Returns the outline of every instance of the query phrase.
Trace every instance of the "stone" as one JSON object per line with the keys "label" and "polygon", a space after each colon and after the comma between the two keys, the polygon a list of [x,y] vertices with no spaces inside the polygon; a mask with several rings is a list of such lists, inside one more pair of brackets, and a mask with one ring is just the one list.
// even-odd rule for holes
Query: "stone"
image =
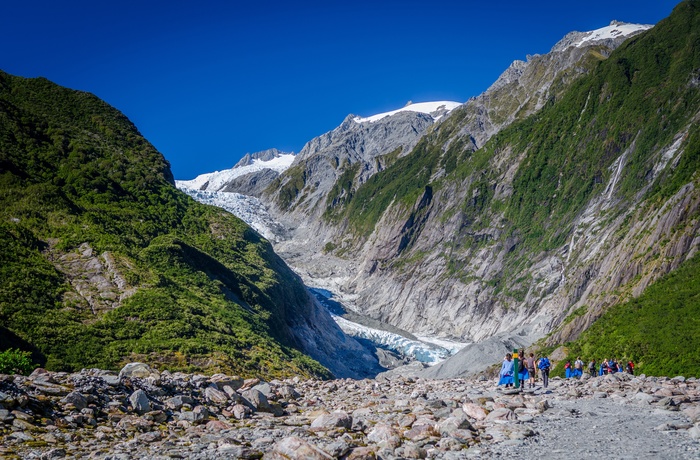
{"label": "stone", "polygon": [[516,414],[511,410],[507,408],[498,408],[493,411],[489,413],[486,419],[488,421],[507,421],[505,420],[512,421],[517,420]]}
{"label": "stone", "polygon": [[137,436],[137,438],[140,442],[147,443],[152,443],[158,441],[162,439],[162,433],[159,431],[149,431],[151,432],[144,433]]}
{"label": "stone", "polygon": [[328,460],[334,458],[330,455],[301,438],[295,436],[291,436],[283,439],[275,444],[271,452],[263,457],[263,459],[278,460]]}
{"label": "stone", "polygon": [[658,399],[657,398],[649,394],[643,392],[639,392],[635,394],[633,398],[634,400],[644,404],[650,404],[656,401]]}
{"label": "stone", "polygon": [[401,444],[401,436],[400,432],[387,423],[379,423],[367,434],[367,441],[378,445],[381,447],[386,447],[394,449]]}
{"label": "stone", "polygon": [[184,395],[177,395],[165,401],[165,405],[170,409],[175,411],[179,411],[185,404],[189,405],[193,405],[194,401],[191,397]]}
{"label": "stone", "polygon": [[128,398],[132,408],[136,412],[141,415],[151,410],[150,402],[148,396],[145,391],[140,389],[133,392]]}
{"label": "stone", "polygon": [[403,437],[412,441],[422,441],[432,437],[439,437],[440,433],[436,429],[434,425],[425,423],[418,424],[418,421],[413,427],[403,433]]}
{"label": "stone", "polygon": [[227,423],[220,420],[212,420],[208,422],[207,421],[205,428],[208,431],[214,432],[218,432],[229,429],[233,426]]}
{"label": "stone", "polygon": [[72,404],[77,410],[81,410],[87,407],[87,400],[80,392],[74,391],[64,397],[61,402],[65,404]]}
{"label": "stone", "polygon": [[244,381],[242,378],[235,376],[228,376],[224,374],[215,374],[208,380],[212,383],[216,385],[219,390],[224,391],[224,386],[229,386],[235,391],[239,389],[243,386]]}
{"label": "stone", "polygon": [[166,421],[167,421],[168,417],[166,413],[161,410],[153,410],[155,411],[146,412],[148,413],[144,414],[144,419],[150,420],[155,422],[158,423],[162,423]]}
{"label": "stone", "polygon": [[437,429],[441,435],[445,436],[449,435],[455,431],[459,429],[465,430],[469,430],[473,429],[471,423],[464,417],[450,417],[446,419],[439,422],[437,426]]}
{"label": "stone", "polygon": [[253,409],[258,411],[269,412],[271,408],[269,402],[267,398],[263,393],[258,390],[250,388],[252,389],[245,390],[241,395],[245,402],[247,402]]}
{"label": "stone", "polygon": [[414,444],[406,444],[403,448],[403,457],[407,458],[416,459],[422,459],[427,458],[427,451],[423,448]]}
{"label": "stone", "polygon": [[210,403],[216,405],[223,405],[227,404],[229,399],[226,393],[212,386],[210,386],[205,389],[205,399]]}
{"label": "stone", "polygon": [[277,390],[282,398],[288,400],[294,400],[299,399],[301,395],[297,391],[295,388],[290,385],[283,385]]}
{"label": "stone", "polygon": [[257,459],[261,458],[263,455],[260,451],[243,446],[231,444],[226,443],[218,446],[217,451],[223,458],[240,459],[248,460]]}
{"label": "stone", "polygon": [[50,460],[55,459],[62,458],[66,457],[66,450],[62,448],[53,448],[41,455],[41,459],[44,460]]}
{"label": "stone", "polygon": [[121,380],[125,378],[146,378],[156,372],[147,364],[136,362],[126,364],[120,371],[119,374],[119,379]]}
{"label": "stone", "polygon": [[272,398],[273,394],[274,394],[272,388],[270,384],[266,382],[262,382],[251,388],[260,391],[265,397],[269,399]]}
{"label": "stone", "polygon": [[231,413],[235,419],[241,420],[245,419],[250,418],[253,412],[250,407],[242,404],[236,404],[227,409]]}
{"label": "stone", "polygon": [[477,404],[471,403],[464,403],[462,409],[466,415],[478,421],[485,420],[488,414],[488,412],[484,408]]}
{"label": "stone", "polygon": [[693,427],[688,430],[688,435],[693,439],[700,439],[700,423],[696,423]]}
{"label": "stone", "polygon": [[335,412],[322,414],[311,423],[311,429],[324,430],[330,430],[336,428],[352,429],[352,417],[344,411],[333,411]]}
{"label": "stone", "polygon": [[179,420],[189,422],[193,424],[198,424],[202,423],[207,420],[209,416],[209,413],[205,406],[198,405],[191,411],[184,411],[179,412],[177,416]]}
{"label": "stone", "polygon": [[344,458],[344,460],[377,460],[377,455],[374,449],[370,447],[356,447],[349,452]]}

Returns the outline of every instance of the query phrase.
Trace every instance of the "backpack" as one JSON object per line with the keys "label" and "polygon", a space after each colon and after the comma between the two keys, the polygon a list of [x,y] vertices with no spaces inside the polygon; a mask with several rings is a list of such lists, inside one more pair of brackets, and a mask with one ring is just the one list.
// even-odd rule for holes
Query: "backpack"
{"label": "backpack", "polygon": [[547,369],[550,367],[550,363],[548,359],[548,358],[545,357],[540,359],[539,366],[537,366],[541,369]]}

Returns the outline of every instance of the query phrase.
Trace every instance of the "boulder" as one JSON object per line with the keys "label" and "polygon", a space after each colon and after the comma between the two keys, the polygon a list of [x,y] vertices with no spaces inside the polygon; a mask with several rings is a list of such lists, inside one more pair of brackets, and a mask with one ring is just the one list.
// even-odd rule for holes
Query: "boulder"
{"label": "boulder", "polygon": [[274,446],[271,452],[264,455],[263,459],[274,460],[328,460],[334,458],[330,455],[301,438],[295,436],[291,436],[283,439]]}
{"label": "boulder", "polygon": [[311,429],[320,430],[331,430],[337,428],[351,429],[352,425],[352,417],[344,411],[333,411],[335,412],[322,414],[311,423]]}
{"label": "boulder", "polygon": [[265,412],[271,412],[271,407],[267,398],[263,393],[258,390],[252,388],[244,391],[241,395],[244,401],[248,403],[254,410]]}
{"label": "boulder", "polygon": [[205,394],[205,398],[210,404],[219,405],[225,405],[228,401],[228,397],[226,393],[217,389],[215,385],[213,385],[206,388],[204,394]]}
{"label": "boulder", "polygon": [[81,410],[87,407],[88,402],[86,398],[80,393],[75,390],[64,397],[60,402],[67,404],[72,404],[77,410]]}
{"label": "boulder", "polygon": [[129,363],[124,366],[119,373],[119,379],[121,380],[125,378],[148,378],[151,374],[156,373],[151,367],[143,363],[135,362],[133,363]]}
{"label": "boulder", "polygon": [[132,393],[128,398],[131,405],[134,411],[141,415],[151,410],[150,402],[147,394],[143,390],[139,389]]}

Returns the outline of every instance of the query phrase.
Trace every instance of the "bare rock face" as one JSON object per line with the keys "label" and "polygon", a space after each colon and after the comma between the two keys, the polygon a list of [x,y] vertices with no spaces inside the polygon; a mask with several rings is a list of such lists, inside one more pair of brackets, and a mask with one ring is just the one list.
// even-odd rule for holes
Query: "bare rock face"
{"label": "bare rock face", "polygon": [[76,296],[76,301],[80,304],[85,304],[95,316],[118,307],[121,302],[135,293],[137,289],[129,285],[121,271],[118,263],[113,254],[106,252],[99,256],[95,255],[93,248],[87,243],[82,243],[76,251],[60,254],[52,252],[51,257],[58,270],[65,274],[74,290],[66,295]]}
{"label": "bare rock face", "polygon": [[[310,217],[319,219],[327,206],[326,198],[333,187],[346,170],[355,167],[357,172],[350,179],[353,183],[361,184],[378,171],[386,167],[387,158],[383,158],[395,152],[394,157],[409,151],[434,122],[434,118],[428,114],[406,111],[372,122],[357,122],[355,115],[348,115],[339,127],[308,142],[298,154],[291,167],[280,176],[265,192],[263,198],[278,209],[277,215],[293,228]],[[281,190],[293,190],[292,195],[288,201],[282,201],[277,193]],[[291,183],[299,180],[296,176],[301,176],[304,184],[295,184],[293,189]]]}

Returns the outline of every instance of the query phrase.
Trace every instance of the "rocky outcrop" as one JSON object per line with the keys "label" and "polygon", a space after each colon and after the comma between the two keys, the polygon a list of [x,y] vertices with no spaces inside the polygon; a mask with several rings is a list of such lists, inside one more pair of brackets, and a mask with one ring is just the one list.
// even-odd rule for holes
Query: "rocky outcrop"
{"label": "rocky outcrop", "polygon": [[433,115],[418,112],[404,111],[374,122],[357,122],[355,115],[348,115],[339,127],[308,142],[299,153],[291,167],[276,180],[265,193],[264,198],[278,208],[279,217],[287,222],[290,227],[296,227],[311,217],[319,222],[327,204],[326,199],[333,186],[342,175],[351,168],[354,173],[349,179],[354,187],[361,184],[378,171],[384,169],[391,160],[380,158],[391,154],[395,157],[410,150],[434,122]]}
{"label": "rocky outcrop", "polygon": [[75,303],[89,308],[93,315],[98,315],[118,307],[124,299],[128,298],[136,292],[136,287],[130,286],[119,269],[118,262],[113,254],[106,252],[99,256],[95,254],[93,248],[87,243],[82,243],[75,252],[59,253],[54,250],[49,251],[49,257],[59,271],[65,274],[73,289],[65,294]]}
{"label": "rocky outcrop", "polygon": [[259,171],[249,173],[237,177],[228,182],[220,191],[223,192],[233,192],[255,197],[259,197],[268,186],[279,176],[279,172],[272,169],[264,169]]}

